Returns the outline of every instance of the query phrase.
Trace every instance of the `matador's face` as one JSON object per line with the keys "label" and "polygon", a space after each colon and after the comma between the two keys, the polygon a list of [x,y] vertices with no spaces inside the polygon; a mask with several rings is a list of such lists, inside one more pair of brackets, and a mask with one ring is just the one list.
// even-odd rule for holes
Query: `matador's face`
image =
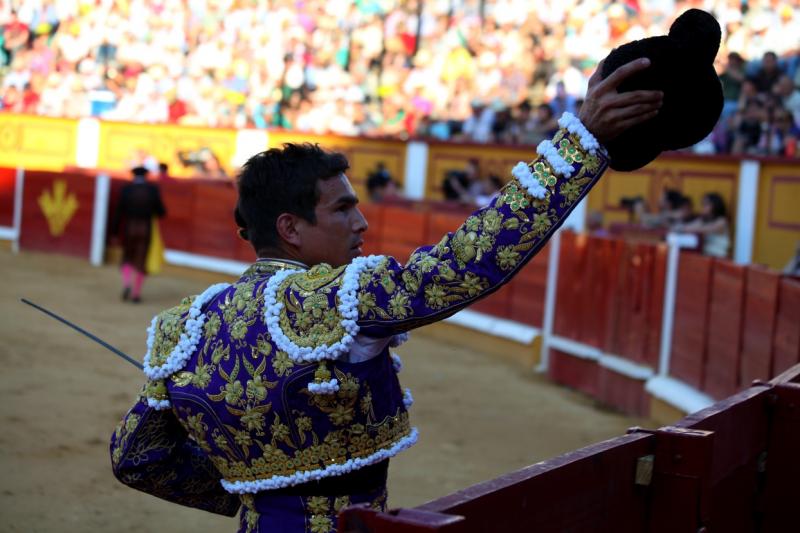
{"label": "matador's face", "polygon": [[312,224],[303,220],[298,222],[297,230],[300,240],[299,251],[303,262],[310,266],[321,263],[327,263],[334,267],[344,265],[362,254],[363,234],[368,229],[368,223],[358,208],[358,199],[346,176],[341,173],[339,176],[319,181],[318,186],[320,197],[315,209],[316,223]]}

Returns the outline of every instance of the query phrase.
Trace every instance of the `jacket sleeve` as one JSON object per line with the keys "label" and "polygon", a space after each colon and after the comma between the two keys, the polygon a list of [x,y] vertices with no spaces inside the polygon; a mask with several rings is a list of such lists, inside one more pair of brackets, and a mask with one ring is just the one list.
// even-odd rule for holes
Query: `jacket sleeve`
{"label": "jacket sleeve", "polygon": [[[372,337],[388,337],[447,317],[495,291],[508,281],[542,248],[579,202],[598,180],[609,164],[604,149],[585,150],[577,137],[562,129],[544,149],[540,144],[539,152],[550,153],[549,157],[539,156],[530,163],[517,165],[512,172],[514,176],[487,207],[477,210],[454,232],[446,234],[437,244],[418,248],[404,265],[394,258],[369,257],[357,259],[347,266],[336,269],[321,265],[306,271],[279,278],[280,285],[274,288],[276,306],[272,307],[273,330],[279,326],[286,345],[297,345],[301,351],[342,339],[344,345],[356,331]],[[552,157],[553,149],[560,157]]]}
{"label": "jacket sleeve", "polygon": [[238,496],[227,493],[220,484],[220,475],[201,448],[189,437],[171,410],[156,410],[140,399],[120,422],[112,436],[110,448],[113,473],[124,484],[168,501],[228,516],[235,516],[241,501]]}

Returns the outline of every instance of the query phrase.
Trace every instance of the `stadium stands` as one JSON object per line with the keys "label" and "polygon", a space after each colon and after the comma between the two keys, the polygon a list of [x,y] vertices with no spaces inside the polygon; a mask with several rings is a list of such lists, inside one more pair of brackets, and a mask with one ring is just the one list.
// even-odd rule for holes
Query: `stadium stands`
{"label": "stadium stands", "polygon": [[[97,117],[104,120],[234,128],[282,128],[310,133],[530,144],[554,126],[553,119],[530,111],[546,101],[557,118],[563,110],[576,110],[595,65],[614,47],[626,41],[665,33],[673,19],[690,5],[676,1],[611,3],[589,0],[407,2],[337,1],[272,1],[45,2],[22,0],[0,6],[0,110],[70,118]],[[724,31],[718,66],[725,88],[726,108],[717,131],[696,149],[704,153],[728,152],[793,156],[797,151],[800,103],[797,39],[800,29],[800,10],[795,2],[731,2],[716,0],[701,5],[716,14]]]}

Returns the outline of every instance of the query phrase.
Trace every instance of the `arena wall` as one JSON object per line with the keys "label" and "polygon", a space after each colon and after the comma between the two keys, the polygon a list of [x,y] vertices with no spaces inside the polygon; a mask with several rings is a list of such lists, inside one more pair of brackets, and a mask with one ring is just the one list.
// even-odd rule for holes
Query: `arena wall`
{"label": "arena wall", "polygon": [[653,431],[632,427],[626,435],[580,449],[453,493],[412,509],[399,509],[384,513],[356,506],[341,511],[338,532],[438,532],[461,533],[533,531],[562,532],[614,531],[619,533],[723,531],[729,533],[796,531],[796,482],[800,469],[797,452],[800,447],[800,364],[769,382],[762,382],[668,426]]}
{"label": "arena wall", "polygon": [[[253,153],[288,142],[316,142],[326,147],[344,152],[351,162],[350,176],[358,193],[366,197],[365,179],[379,162],[383,162],[411,199],[436,201],[442,198],[442,183],[448,171],[462,169],[470,159],[477,159],[482,173],[493,173],[505,180],[509,170],[517,161],[530,159],[533,153],[531,147],[447,143],[317,135],[276,130],[235,130],[110,122],[92,119],[70,120],[4,113],[0,115],[0,167],[34,170],[99,169],[110,175],[126,173],[137,151],[142,150],[168,164],[172,177],[189,178],[193,171],[180,163],[177,151],[210,147],[230,174]],[[663,187],[676,188],[692,198],[697,208],[705,192],[719,192],[731,210],[731,219],[735,232],[733,256],[739,263],[757,263],[780,269],[785,265],[800,239],[800,166],[798,160],[720,156],[701,156],[667,153],[644,168],[632,173],[609,172],[589,196],[586,210],[602,213],[605,226],[628,221],[628,213],[619,204],[624,197],[641,196],[654,206]]]}
{"label": "arena wall", "polygon": [[[534,368],[560,383],[580,390],[606,404],[632,414],[658,416],[654,408],[665,403],[683,413],[693,412],[748,386],[755,379],[768,379],[800,361],[800,283],[763,267],[744,266],[682,250],[679,240],[657,243],[568,232],[561,232],[505,288],[449,319],[446,326],[434,327],[437,335],[459,342],[484,344],[528,369]],[[16,242],[21,248],[83,256],[97,263],[107,248],[107,233],[119,190],[126,180],[79,170],[59,172],[29,171],[16,175],[24,193],[14,197],[18,205],[10,217],[19,236]],[[162,193],[170,215],[160,223],[168,263],[236,275],[255,257],[248,244],[237,237],[232,215],[236,194],[231,181],[171,180],[162,183]],[[364,252],[390,254],[404,260],[421,243],[438,241],[443,233],[455,230],[468,211],[436,203],[405,202],[392,205],[365,204],[364,211],[370,226]]]}

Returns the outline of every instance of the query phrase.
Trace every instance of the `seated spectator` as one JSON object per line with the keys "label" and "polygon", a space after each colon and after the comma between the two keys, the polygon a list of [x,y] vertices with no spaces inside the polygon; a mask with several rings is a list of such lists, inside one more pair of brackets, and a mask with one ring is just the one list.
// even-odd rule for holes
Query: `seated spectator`
{"label": "seated spectator", "polygon": [[543,139],[549,138],[552,131],[557,128],[557,120],[553,115],[552,108],[547,104],[541,104],[537,106],[535,114],[531,113],[532,109],[530,103],[526,101],[519,108],[519,114],[517,118],[511,125],[509,129],[510,141],[516,144],[535,146],[539,144]]}
{"label": "seated spectator", "polygon": [[646,228],[668,228],[680,223],[687,217],[687,207],[691,211],[691,200],[687,199],[680,191],[673,189],[665,188],[659,200],[658,209],[658,213],[647,213],[644,201],[631,202],[631,209],[637,216],[639,223]]}
{"label": "seated spectator", "polygon": [[733,122],[733,142],[731,152],[734,154],[750,154],[757,153],[762,131],[762,121],[764,121],[766,112],[763,105],[757,99],[752,99],[746,105],[743,111],[739,112]]}
{"label": "seated spectator", "polygon": [[800,276],[800,241],[798,241],[796,247],[794,255],[783,269],[783,273],[787,275],[794,276]]}
{"label": "seated spectator", "polygon": [[742,85],[745,80],[745,62],[741,55],[736,52],[730,52],[727,57],[727,62],[724,72],[719,76],[723,87],[723,94],[726,106],[730,103],[738,103],[741,92]]}
{"label": "seated spectator", "polygon": [[472,102],[472,114],[463,124],[460,140],[473,141],[473,142],[486,143],[490,141],[492,137],[492,130],[495,117],[495,113],[492,107],[487,105],[482,101],[477,99]]}
{"label": "seated spectator", "polygon": [[457,201],[464,204],[474,205],[475,201],[476,191],[480,189],[479,170],[479,161],[476,159],[470,159],[467,163],[463,171],[456,170],[452,170],[447,173],[443,185],[443,191],[446,200],[450,200]]}
{"label": "seated spectator", "polygon": [[764,53],[760,67],[752,78],[756,86],[757,90],[761,93],[768,93],[772,91],[774,85],[783,74],[783,72],[779,66],[777,55],[772,51]]}
{"label": "seated spectator", "polygon": [[482,207],[488,205],[497,193],[501,190],[503,183],[499,176],[490,173],[486,178],[481,179],[473,185],[472,189],[474,205],[478,207]]}
{"label": "seated spectator", "polygon": [[366,185],[370,201],[374,203],[380,203],[388,199],[397,198],[399,194],[396,182],[386,168],[384,162],[379,162],[375,170],[369,174]]}
{"label": "seated spectator", "polygon": [[707,193],[702,199],[702,211],[698,218],[688,223],[674,225],[672,230],[698,234],[703,237],[703,255],[723,258],[728,257],[731,245],[730,230],[726,207],[723,198],[717,193]]}
{"label": "seated spectator", "polygon": [[608,237],[611,235],[604,226],[603,213],[597,210],[592,210],[588,212],[586,219],[586,228],[587,232],[596,237]]}
{"label": "seated spectator", "polygon": [[794,125],[800,127],[800,87],[796,86],[791,77],[787,75],[783,75],[779,79],[773,89],[774,94],[779,98],[783,108],[791,115]]}

